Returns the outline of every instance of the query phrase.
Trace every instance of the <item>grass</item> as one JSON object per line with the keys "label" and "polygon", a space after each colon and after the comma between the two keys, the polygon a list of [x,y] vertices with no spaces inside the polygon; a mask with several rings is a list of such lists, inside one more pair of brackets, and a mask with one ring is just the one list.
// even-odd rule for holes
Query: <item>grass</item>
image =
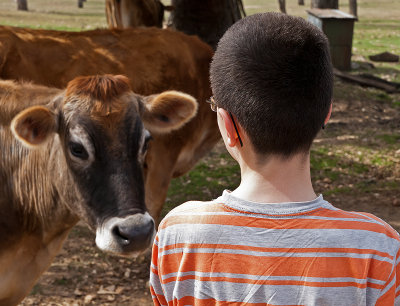
{"label": "grass", "polygon": [[84,8],[77,8],[77,1],[65,0],[50,1],[42,0],[34,1],[28,0],[28,12],[16,11],[16,2],[9,0],[0,2],[0,24],[5,25],[35,28],[76,31],[107,27],[105,12],[105,0],[90,0],[84,3]]}
{"label": "grass", "polygon": [[194,169],[187,174],[172,181],[168,193],[167,199],[162,212],[162,217],[173,208],[185,201],[189,200],[194,200],[205,201],[216,198],[221,195],[221,191],[225,189],[232,190],[240,184],[240,170],[238,164],[230,157],[228,153],[211,153],[209,157],[198,163]]}

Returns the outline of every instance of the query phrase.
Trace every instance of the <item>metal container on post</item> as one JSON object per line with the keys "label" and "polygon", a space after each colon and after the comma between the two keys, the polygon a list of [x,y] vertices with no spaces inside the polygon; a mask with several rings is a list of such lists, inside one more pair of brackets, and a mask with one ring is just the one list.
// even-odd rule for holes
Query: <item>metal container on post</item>
{"label": "metal container on post", "polygon": [[311,9],[307,10],[308,16],[308,21],[316,26],[323,31],[328,38],[330,45],[330,49],[333,66],[340,70],[351,70],[352,41],[354,25],[354,21],[358,19],[354,16],[336,9]]}

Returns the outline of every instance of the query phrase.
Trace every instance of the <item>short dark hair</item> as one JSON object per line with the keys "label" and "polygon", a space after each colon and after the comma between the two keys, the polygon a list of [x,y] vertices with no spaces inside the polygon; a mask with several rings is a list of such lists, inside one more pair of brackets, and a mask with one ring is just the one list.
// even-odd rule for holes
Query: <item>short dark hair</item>
{"label": "short dark hair", "polygon": [[261,154],[279,154],[287,157],[299,152],[308,152],[329,111],[333,87],[333,77],[328,40],[320,30],[303,19],[278,13],[253,14],[232,25],[220,40],[210,68],[210,76],[213,95],[218,106],[234,114],[249,137],[256,151]]}

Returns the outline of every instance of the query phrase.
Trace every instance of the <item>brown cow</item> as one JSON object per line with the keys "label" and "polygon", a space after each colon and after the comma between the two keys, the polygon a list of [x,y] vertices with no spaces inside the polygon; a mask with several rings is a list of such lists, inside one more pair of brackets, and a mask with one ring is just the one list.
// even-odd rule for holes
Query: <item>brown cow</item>
{"label": "brown cow", "polygon": [[150,133],[168,133],[189,121],[196,113],[197,103],[191,96],[174,91],[169,91],[146,97],[135,94],[130,90],[128,80],[121,76],[98,76],[94,77],[79,77],[70,82],[66,91],[28,84],[20,85],[12,81],[0,81],[0,250],[0,305],[14,305],[24,298],[40,275],[49,265],[61,246],[69,231],[79,219],[83,219],[96,233],[96,244],[102,250],[124,255],[131,255],[148,248],[154,236],[154,221],[146,211],[144,200],[144,184],[142,168]]}
{"label": "brown cow", "polygon": [[72,79],[77,76],[109,73],[126,75],[130,80],[132,90],[139,94],[148,95],[168,90],[175,90],[185,92],[195,97],[199,104],[197,116],[182,128],[167,135],[154,134],[146,160],[147,174],[145,183],[146,201],[150,214],[158,220],[167,192],[171,178],[181,175],[190,170],[197,161],[208,152],[220,138],[214,114],[204,101],[211,96],[208,74],[209,64],[212,57],[212,49],[196,37],[173,31],[154,28],[148,28],[117,30],[99,30],[73,33],[56,31],[23,29],[10,27],[0,27],[0,78],[7,79],[29,80],[40,84],[62,88]]}

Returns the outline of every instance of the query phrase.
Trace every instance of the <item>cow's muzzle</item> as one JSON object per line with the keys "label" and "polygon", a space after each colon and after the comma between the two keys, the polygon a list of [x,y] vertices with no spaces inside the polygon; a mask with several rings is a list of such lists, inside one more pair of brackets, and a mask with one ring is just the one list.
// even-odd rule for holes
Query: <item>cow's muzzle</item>
{"label": "cow's muzzle", "polygon": [[154,238],[155,232],[154,222],[151,216],[147,213],[137,213],[133,215],[130,215],[124,218],[114,217],[106,220],[96,231],[96,245],[103,251],[115,253],[119,255],[134,256],[147,249],[151,244]]}

